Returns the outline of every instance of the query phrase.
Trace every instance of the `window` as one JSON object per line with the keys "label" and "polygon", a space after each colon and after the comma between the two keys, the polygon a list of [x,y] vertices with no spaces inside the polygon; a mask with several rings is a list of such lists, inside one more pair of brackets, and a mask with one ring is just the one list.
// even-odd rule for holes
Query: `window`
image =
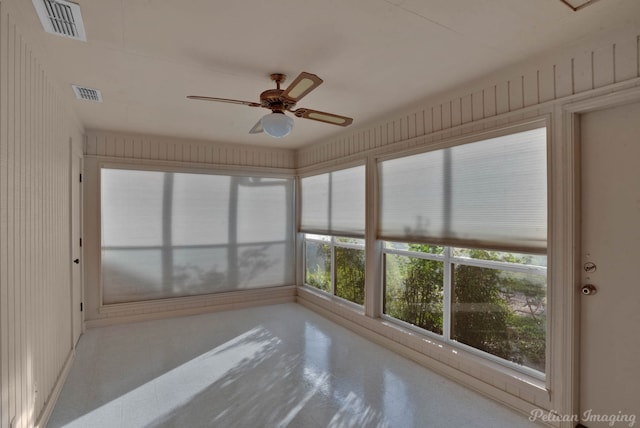
{"label": "window", "polygon": [[101,258],[103,303],[108,304],[204,294],[226,291],[292,284],[294,280],[293,180],[285,178],[203,174],[109,168],[101,168],[101,202],[102,254]]}
{"label": "window", "polygon": [[385,276],[384,282],[385,290],[383,301],[383,313],[410,324],[440,335],[443,333],[443,316],[444,294],[443,290],[444,262],[444,247],[415,244],[403,244],[387,242],[384,254]]}
{"label": "window", "polygon": [[357,237],[363,237],[365,226],[365,166],[361,166],[305,177],[300,180],[301,188],[301,211],[300,230],[304,232],[331,235],[337,235]]}
{"label": "window", "polygon": [[364,305],[365,274],[364,241],[365,217],[365,170],[363,165],[351,168],[301,178],[301,221],[300,231],[304,233],[304,280],[305,284],[360,305]]}
{"label": "window", "polygon": [[360,305],[364,305],[365,275],[365,263],[364,240],[362,239],[306,234],[304,240],[305,268],[305,284],[309,285],[323,291]]}
{"label": "window", "polygon": [[383,313],[395,319],[438,335],[443,340],[465,345],[542,374],[545,370],[546,304],[546,256],[477,249],[468,249],[419,244],[386,242],[384,252],[385,274],[384,282]]}
{"label": "window", "polygon": [[546,253],[547,230],[546,127],[415,155],[379,162],[379,237],[386,240],[452,245],[540,253]]}
{"label": "window", "polygon": [[382,161],[379,165],[379,211],[378,238],[384,240],[384,276],[383,313],[399,322],[428,331],[446,341],[489,356],[495,360],[542,377],[545,370],[546,304],[547,181],[546,128],[536,128],[512,134],[405,157]]}

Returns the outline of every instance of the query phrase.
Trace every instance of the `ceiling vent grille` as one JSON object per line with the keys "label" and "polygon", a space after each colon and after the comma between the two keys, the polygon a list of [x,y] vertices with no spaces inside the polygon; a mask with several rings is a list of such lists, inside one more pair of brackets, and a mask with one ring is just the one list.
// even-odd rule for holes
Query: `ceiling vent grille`
{"label": "ceiling vent grille", "polygon": [[86,41],[86,35],[79,5],[63,0],[32,0],[33,3],[41,22],[46,32],[78,40]]}
{"label": "ceiling vent grille", "polygon": [[89,101],[98,102],[103,102],[101,91],[97,89],[80,86],[76,85],[72,85],[72,87],[77,99],[85,100]]}

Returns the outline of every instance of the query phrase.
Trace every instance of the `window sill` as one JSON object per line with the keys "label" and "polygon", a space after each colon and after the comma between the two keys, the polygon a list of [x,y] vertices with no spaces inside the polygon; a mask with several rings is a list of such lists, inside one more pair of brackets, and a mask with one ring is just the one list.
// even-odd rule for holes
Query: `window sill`
{"label": "window sill", "polygon": [[357,314],[363,316],[365,315],[363,306],[342,298],[317,289],[311,286],[305,284],[301,287],[298,287],[298,290],[302,289],[306,292],[312,294],[315,298],[320,299],[329,304],[335,305],[344,309],[352,311]]}
{"label": "window sill", "polygon": [[99,327],[114,324],[172,317],[186,315],[193,315],[207,312],[237,309],[259,305],[274,304],[295,301],[296,286],[279,286],[231,291],[210,294],[179,297],[147,301],[103,305],[98,307],[97,316],[93,319],[87,319],[87,328]]}

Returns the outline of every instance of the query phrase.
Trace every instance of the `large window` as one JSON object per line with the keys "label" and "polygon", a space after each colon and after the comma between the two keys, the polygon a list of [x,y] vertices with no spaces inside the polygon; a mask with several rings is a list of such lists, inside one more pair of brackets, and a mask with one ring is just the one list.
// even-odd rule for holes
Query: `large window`
{"label": "large window", "polygon": [[101,169],[101,228],[102,256],[101,260],[103,303],[109,304],[211,293],[234,290],[293,284],[294,280],[293,180],[284,178],[203,174],[106,168]]}
{"label": "large window", "polygon": [[540,376],[545,372],[546,314],[547,178],[546,128],[536,128],[517,133],[385,161],[379,163],[379,209],[378,238],[384,241],[384,272],[383,313],[399,322],[428,331],[446,341],[490,356],[494,359]]}
{"label": "large window", "polygon": [[468,249],[421,244],[386,242],[384,251],[385,271],[383,313],[412,326],[427,330],[439,336],[442,340],[456,342],[540,373],[545,372],[546,302],[546,256],[479,249]]}
{"label": "large window", "polygon": [[354,167],[301,178],[301,212],[300,231],[304,232],[304,282],[308,285],[360,305],[364,305],[365,279],[364,234],[365,224],[365,166]]}
{"label": "large window", "polygon": [[547,240],[547,186],[546,127],[385,161],[379,163],[379,237],[388,240],[450,245],[455,244],[461,247],[478,247],[538,253],[545,253]]}

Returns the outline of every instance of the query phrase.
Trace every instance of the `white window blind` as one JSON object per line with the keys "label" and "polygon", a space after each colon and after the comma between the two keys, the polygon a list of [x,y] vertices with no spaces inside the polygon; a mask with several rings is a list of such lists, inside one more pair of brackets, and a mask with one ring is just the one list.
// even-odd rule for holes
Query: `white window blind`
{"label": "white window blind", "polygon": [[293,193],[293,179],[250,177],[115,169],[103,168],[101,172],[102,267],[103,303],[108,304],[212,293],[231,290],[293,284],[294,280]]}
{"label": "white window blind", "polygon": [[358,237],[364,237],[365,221],[365,167],[364,165],[303,178],[301,180],[301,215],[300,230],[304,232],[332,235],[340,235]]}
{"label": "white window blind", "polygon": [[547,236],[547,178],[546,127],[531,130],[434,151],[380,162],[379,167],[380,191],[378,236],[382,239],[410,242],[417,242],[533,252],[545,252]]}

